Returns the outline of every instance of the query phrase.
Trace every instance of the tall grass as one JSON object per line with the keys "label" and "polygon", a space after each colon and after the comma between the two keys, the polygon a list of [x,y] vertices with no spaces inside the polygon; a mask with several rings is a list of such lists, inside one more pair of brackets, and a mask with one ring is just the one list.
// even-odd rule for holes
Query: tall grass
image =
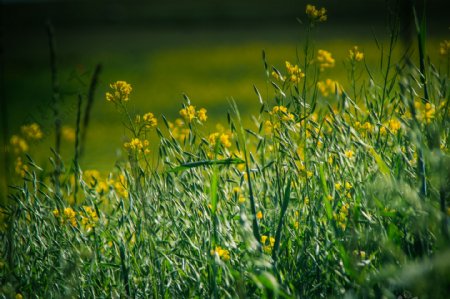
{"label": "tall grass", "polygon": [[[105,105],[114,105],[129,135],[124,147],[128,157],[108,174],[78,168],[81,120],[86,118],[79,98],[74,167],[62,167],[58,182],[52,182],[52,170],[39,168],[14,139],[10,149],[27,163],[16,164],[16,183],[9,194],[10,204],[1,207],[6,219],[1,229],[0,291],[7,297],[191,297],[288,298],[304,297],[445,298],[450,284],[449,200],[450,184],[448,74],[448,43],[442,46],[443,60],[436,65],[420,50],[417,67],[408,54],[396,62],[391,55],[397,45],[397,23],[393,22],[387,53],[380,43],[380,69],[374,70],[366,66],[362,49],[351,48],[344,66],[349,75],[349,87],[327,78],[327,69],[338,66],[331,53],[314,47],[314,31],[326,18],[326,11],[308,5],[305,25],[309,38],[303,52],[281,69],[269,65],[267,54],[263,55],[267,79],[267,93],[255,86],[255,106],[259,102],[259,114],[253,116],[253,125],[244,127],[236,104],[231,101],[226,124],[213,131],[207,128],[207,110],[196,107],[186,95],[175,121],[149,113],[142,115],[132,114],[129,104],[133,99],[132,86],[123,80],[112,83]],[[419,42],[424,43],[424,26],[417,26]],[[157,143],[157,151],[151,151],[151,143]]]}

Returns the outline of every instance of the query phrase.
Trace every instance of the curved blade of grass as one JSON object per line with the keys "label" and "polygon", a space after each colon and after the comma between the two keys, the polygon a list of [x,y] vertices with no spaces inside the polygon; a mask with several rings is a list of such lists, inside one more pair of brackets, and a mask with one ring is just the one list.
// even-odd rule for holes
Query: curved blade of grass
{"label": "curved blade of grass", "polygon": [[169,170],[167,171],[170,172],[177,172],[184,171],[189,169],[203,166],[218,165],[224,165],[241,164],[245,163],[245,161],[241,159],[237,158],[226,158],[228,159],[214,160],[207,160],[192,162],[182,164],[176,167]]}

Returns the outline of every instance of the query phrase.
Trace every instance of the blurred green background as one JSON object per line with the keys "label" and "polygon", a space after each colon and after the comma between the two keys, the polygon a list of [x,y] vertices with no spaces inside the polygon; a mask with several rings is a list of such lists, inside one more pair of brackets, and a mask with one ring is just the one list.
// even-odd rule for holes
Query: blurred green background
{"label": "blurred green background", "polygon": [[[78,94],[86,95],[90,79],[96,65],[101,62],[102,68],[87,138],[86,151],[80,163],[84,169],[96,168],[105,171],[111,170],[119,157],[126,132],[114,107],[105,101],[104,95],[110,82],[124,80],[132,84],[133,90],[130,103],[132,110],[139,113],[154,112],[162,124],[161,114],[165,114],[170,121],[175,119],[183,101],[182,93],[187,94],[195,106],[207,108],[209,117],[208,124],[212,127],[219,122],[225,124],[229,100],[234,98],[247,121],[259,110],[258,100],[253,90],[254,83],[265,96],[268,87],[261,56],[262,49],[266,52],[268,63],[284,71],[284,61],[297,62],[296,53],[302,53],[306,27],[301,24],[306,4],[310,3],[328,8],[329,20],[318,27],[315,33],[315,48],[329,50],[336,60],[336,67],[324,73],[322,78],[337,79],[345,85],[346,73],[343,63],[352,45],[358,45],[366,54],[367,63],[375,72],[379,67],[380,50],[376,47],[374,35],[387,48],[386,6],[392,6],[393,1],[290,1],[286,0],[272,1],[215,1],[211,0],[191,1],[8,1],[2,2],[2,32],[1,83],[3,148],[11,135],[20,132],[20,126],[31,121],[40,123],[46,135],[42,141],[31,146],[32,155],[40,165],[46,165],[54,142],[51,103],[51,78],[48,39],[45,28],[46,21],[50,19],[55,30],[58,72],[61,89],[61,117],[64,125],[75,127],[76,103]],[[428,54],[437,59],[438,43],[449,36],[447,0],[430,0],[425,8],[418,3],[419,11],[426,10],[428,18]],[[63,140],[62,156],[69,162],[73,155],[73,143]],[[4,159],[1,155],[1,175],[5,175]],[[404,50],[400,42],[396,50],[399,54]]]}

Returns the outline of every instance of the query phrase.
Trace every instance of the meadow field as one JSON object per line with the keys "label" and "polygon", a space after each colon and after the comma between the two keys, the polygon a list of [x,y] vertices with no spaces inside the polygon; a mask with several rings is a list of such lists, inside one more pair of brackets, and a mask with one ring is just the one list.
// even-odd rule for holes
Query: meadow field
{"label": "meadow field", "polygon": [[5,98],[18,99],[7,101],[8,145],[2,159],[2,196],[0,215],[0,296],[5,298],[78,297],[123,298],[446,298],[450,291],[450,222],[449,90],[450,42],[444,33],[427,35],[427,16],[417,15],[412,40],[404,42],[397,10],[388,10],[385,24],[328,28],[330,13],[326,8],[307,4],[295,27],[163,30],[119,28],[63,29],[47,36],[45,30],[34,32],[35,56],[29,57],[23,40],[16,37],[7,41],[16,44],[6,63]]}

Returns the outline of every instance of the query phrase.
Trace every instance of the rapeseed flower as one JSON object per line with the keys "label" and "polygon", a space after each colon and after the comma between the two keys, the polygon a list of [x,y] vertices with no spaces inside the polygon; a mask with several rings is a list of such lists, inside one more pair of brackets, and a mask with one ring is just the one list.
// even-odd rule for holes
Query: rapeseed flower
{"label": "rapeseed flower", "polygon": [[64,214],[65,220],[69,222],[73,227],[75,227],[77,226],[76,217],[76,213],[72,208],[68,207],[66,208],[65,208],[63,212]]}
{"label": "rapeseed flower", "polygon": [[351,158],[354,156],[354,152],[351,150],[346,150],[344,153],[345,156],[350,159]]}
{"label": "rapeseed flower", "polygon": [[444,56],[448,55],[450,47],[450,41],[446,40],[444,40],[444,41],[440,43],[440,46],[439,51],[440,55]]}
{"label": "rapeseed flower", "polygon": [[288,61],[285,62],[285,63],[287,71],[288,71],[289,75],[289,79],[292,83],[296,83],[300,82],[301,79],[305,77],[305,75],[302,71],[298,66],[299,65],[293,65]]}
{"label": "rapeseed flower", "polygon": [[263,217],[263,213],[260,211],[258,211],[256,215],[257,220],[258,219],[262,219]]}
{"label": "rapeseed flower", "polygon": [[62,138],[69,142],[74,142],[76,138],[76,133],[74,129],[72,127],[68,126],[62,126],[61,131]]}
{"label": "rapeseed flower", "polygon": [[152,128],[157,126],[157,120],[153,113],[149,112],[143,115],[143,121],[145,122],[145,126],[148,128]]}
{"label": "rapeseed flower", "polygon": [[196,111],[194,106],[190,105],[189,105],[179,111],[180,116],[186,121],[190,123],[196,116]]}
{"label": "rapeseed flower", "polygon": [[325,81],[321,81],[317,82],[317,87],[318,89],[324,97],[326,97],[333,93],[333,94],[337,92],[338,95],[341,95],[343,90],[341,85],[338,82],[331,79],[326,79]]}
{"label": "rapeseed flower", "polygon": [[13,152],[16,154],[27,152],[29,147],[28,146],[27,142],[22,138],[17,135],[13,135],[10,140],[10,143],[12,147]]}
{"label": "rapeseed flower", "polygon": [[201,122],[205,122],[207,119],[207,110],[204,108],[202,108],[197,111],[197,117]]}
{"label": "rapeseed flower", "polygon": [[306,7],[306,13],[309,19],[313,22],[325,22],[327,19],[327,14],[326,16],[327,11],[326,9],[322,7],[323,8],[317,9],[315,5],[308,4]]}
{"label": "rapeseed flower", "polygon": [[364,53],[359,51],[358,46],[354,46],[353,48],[349,50],[349,57],[351,61],[355,61],[358,62],[363,60],[364,58]]}
{"label": "rapeseed flower", "polygon": [[213,248],[210,252],[210,253],[212,256],[217,255],[221,260],[225,261],[225,262],[230,260],[230,253],[228,250],[224,249],[220,246],[216,246],[214,250]]}
{"label": "rapeseed flower", "polygon": [[43,134],[41,130],[39,125],[36,123],[30,123],[32,124],[22,126],[21,129],[21,130],[25,137],[29,139],[38,140],[42,138],[43,136]]}
{"label": "rapeseed flower", "polygon": [[106,95],[106,100],[112,102],[125,102],[129,100],[129,96],[132,90],[132,89],[131,85],[124,81],[117,81],[114,83],[110,84],[110,88],[112,89],[112,92],[107,92]]}
{"label": "rapeseed flower", "polygon": [[325,50],[320,49],[319,48],[317,57],[316,59],[319,64],[320,70],[323,71],[327,68],[331,68],[335,66],[335,59],[333,58],[331,53]]}
{"label": "rapeseed flower", "polygon": [[24,164],[21,158],[22,157],[17,157],[15,163],[15,170],[16,174],[20,175],[21,177],[25,177],[27,171],[29,170],[28,165]]}

